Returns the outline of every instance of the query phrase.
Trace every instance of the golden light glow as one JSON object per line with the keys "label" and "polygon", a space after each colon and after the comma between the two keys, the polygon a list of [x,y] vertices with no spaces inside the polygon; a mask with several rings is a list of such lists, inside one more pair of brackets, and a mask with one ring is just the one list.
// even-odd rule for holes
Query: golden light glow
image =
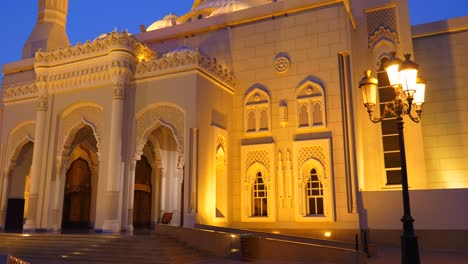
{"label": "golden light glow", "polygon": [[280,231],[272,231],[273,234],[280,234]]}
{"label": "golden light glow", "polygon": [[324,236],[328,238],[331,237],[332,233],[330,231],[326,231],[324,234]]}
{"label": "golden light glow", "polygon": [[25,237],[29,237],[31,235],[29,234],[22,234],[21,236]]}
{"label": "golden light glow", "polygon": [[139,55],[137,58],[139,62],[147,61],[146,60],[146,59],[144,55]]}

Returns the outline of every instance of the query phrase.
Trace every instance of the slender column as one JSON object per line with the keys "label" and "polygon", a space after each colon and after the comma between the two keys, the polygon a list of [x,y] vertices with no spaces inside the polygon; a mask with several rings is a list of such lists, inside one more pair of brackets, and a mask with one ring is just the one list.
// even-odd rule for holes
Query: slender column
{"label": "slender column", "polygon": [[[5,227],[6,208],[8,197],[8,192],[7,194],[8,189],[9,179],[9,171],[6,167],[3,176],[3,183],[1,192],[0,209],[0,230],[3,230]],[[15,165],[13,161],[11,167],[12,167],[16,166]]]}
{"label": "slender column", "polygon": [[38,106],[36,112],[36,120],[35,137],[31,170],[30,194],[29,195],[29,206],[26,218],[26,222],[24,226],[24,231],[32,231],[36,229],[37,225],[36,221],[38,204],[39,188],[41,172],[42,158],[45,129],[46,124],[47,104],[48,103],[47,96],[47,91],[44,86],[40,88],[38,102]]}
{"label": "slender column", "polygon": [[59,207],[61,199],[60,198],[63,194],[62,186],[62,182],[65,177],[63,168],[68,166],[69,162],[69,158],[61,156],[57,156],[57,165],[54,186],[54,192],[52,212],[52,231],[59,231],[61,228],[61,224],[60,220],[61,216],[60,211],[61,211]]}
{"label": "slender column", "polygon": [[135,178],[136,164],[137,160],[132,160],[131,165],[130,172],[128,180],[128,197],[127,202],[128,200],[127,209],[128,214],[127,217],[127,231],[132,232],[133,230],[133,218],[134,202],[134,198]]}
{"label": "slender column", "polygon": [[103,229],[106,232],[116,232],[120,231],[120,224],[118,218],[119,209],[118,208],[119,203],[121,174],[122,162],[121,155],[122,147],[122,130],[123,120],[124,98],[125,81],[119,79],[116,83],[113,92],[111,114],[110,134],[108,144],[109,144],[107,166],[107,186],[105,195],[106,199],[107,215],[106,213]]}
{"label": "slender column", "polygon": [[400,154],[401,163],[402,185],[402,192],[403,200],[404,214],[401,220],[403,224],[403,233],[401,237],[402,248],[402,264],[419,264],[420,262],[418,246],[417,238],[414,233],[414,229],[413,224],[414,220],[411,215],[410,204],[410,200],[409,196],[407,175],[406,160],[404,140],[403,129],[404,122],[402,116],[398,116],[396,120],[399,138]]}

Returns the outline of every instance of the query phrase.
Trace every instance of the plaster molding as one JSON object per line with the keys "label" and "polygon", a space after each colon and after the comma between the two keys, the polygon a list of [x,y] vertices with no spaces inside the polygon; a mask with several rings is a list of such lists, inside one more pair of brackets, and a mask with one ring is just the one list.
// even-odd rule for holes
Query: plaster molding
{"label": "plaster molding", "polygon": [[35,128],[35,121],[28,121],[20,124],[10,131],[8,138],[7,157],[7,161],[11,164],[7,171],[10,171],[14,166],[14,164],[24,145],[29,142],[34,142]]}
{"label": "plaster molding", "polygon": [[38,88],[35,82],[27,82],[25,83],[19,83],[12,85],[7,86],[3,88],[3,91],[2,96],[3,102],[9,102],[28,99],[32,98],[36,98],[38,95]]}
{"label": "plaster molding", "polygon": [[70,153],[65,153],[71,150],[71,143],[73,142],[75,134],[80,128],[87,125],[91,127],[97,142],[98,158],[100,157],[101,144],[102,140],[102,133],[103,111],[101,107],[92,103],[80,103],[77,105],[71,106],[70,109],[65,110],[61,116],[60,120],[61,126],[60,125],[59,142],[64,142],[58,145],[59,151],[59,155],[66,156]]}
{"label": "plaster molding", "polygon": [[229,68],[217,62],[216,58],[212,58],[202,55],[198,50],[184,50],[164,57],[142,62],[138,64],[136,69],[137,79],[150,77],[158,75],[165,74],[170,70],[175,71],[179,70],[199,69],[223,84],[229,87],[235,86],[236,80]]}
{"label": "plaster molding", "polygon": [[[136,143],[137,141],[136,157],[141,156],[145,144],[151,132],[161,125],[168,127],[172,132],[178,146],[178,150],[180,157],[183,157],[184,149],[185,121],[185,114],[182,109],[176,106],[165,104],[157,104],[148,107],[140,111],[136,116]],[[185,162],[183,158],[178,161],[179,166]]]}
{"label": "plaster molding", "polygon": [[64,48],[59,50],[45,51],[40,50],[36,52],[34,62],[36,67],[47,67],[69,63],[104,55],[115,50],[126,52],[133,55],[141,61],[145,60],[149,60],[156,57],[156,53],[150,49],[144,44],[138,41],[132,36],[125,32],[110,32],[105,38],[88,41],[84,44],[78,43],[76,46]]}

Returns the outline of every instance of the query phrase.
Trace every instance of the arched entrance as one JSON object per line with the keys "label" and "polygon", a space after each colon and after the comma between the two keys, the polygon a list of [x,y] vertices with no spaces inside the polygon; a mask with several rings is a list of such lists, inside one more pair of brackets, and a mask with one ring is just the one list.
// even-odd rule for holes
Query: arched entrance
{"label": "arched entrance", "polygon": [[5,200],[6,204],[5,232],[22,232],[24,219],[27,214],[28,206],[29,183],[30,175],[30,171],[32,162],[34,143],[29,141],[21,147],[18,155],[14,161],[12,161],[12,168],[8,174],[8,187],[7,196]]}
{"label": "arched entrance", "polygon": [[91,171],[87,161],[82,158],[79,158],[73,161],[66,175],[66,179],[64,195],[63,213],[62,220],[62,228],[88,228],[90,219],[91,188]]}
{"label": "arched entrance", "polygon": [[[152,227],[165,212],[173,213],[171,224],[179,224],[182,209],[181,200],[181,186],[183,175],[183,168],[180,168],[180,157],[179,146],[172,130],[164,125],[160,125],[147,134],[146,142],[141,150],[140,159],[136,161],[134,186],[133,190],[134,194],[133,200],[131,203],[133,207],[133,228],[145,228]],[[151,218],[148,224],[148,214]],[[150,200],[146,200],[149,196]]]}
{"label": "arched entrance", "polygon": [[[55,228],[61,228],[62,232],[82,232],[92,228],[95,221],[96,213],[97,194],[98,172],[99,163],[97,157],[97,141],[92,128],[88,125],[84,125],[75,132],[67,148],[69,151],[63,153],[64,165],[64,171],[59,173],[56,184],[57,188],[62,193],[57,198],[57,207],[61,209],[57,214],[57,218],[61,216],[61,219],[56,222],[57,224]],[[61,201],[59,197],[64,197]]]}
{"label": "arched entrance", "polygon": [[136,164],[135,177],[134,200],[134,211],[133,220],[134,228],[140,229],[145,228],[150,228],[151,224],[152,184],[151,186],[152,178],[152,169],[149,163],[147,158],[143,155],[140,160]]}

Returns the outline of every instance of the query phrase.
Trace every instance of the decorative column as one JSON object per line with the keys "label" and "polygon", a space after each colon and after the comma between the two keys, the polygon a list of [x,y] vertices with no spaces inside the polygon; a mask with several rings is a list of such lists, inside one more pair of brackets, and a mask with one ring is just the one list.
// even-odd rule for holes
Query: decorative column
{"label": "decorative column", "polygon": [[127,227],[127,231],[129,232],[133,232],[133,220],[134,200],[134,196],[135,176],[136,166],[137,160],[135,159],[131,161],[130,167],[130,173],[128,179],[128,185],[127,191],[128,189],[128,194],[127,203],[128,201],[127,208],[127,218],[126,216],[127,221],[126,225]]}
{"label": "decorative column", "polygon": [[55,177],[52,178],[52,181],[55,181],[54,186],[54,192],[52,212],[52,231],[59,231],[61,228],[61,211],[60,209],[61,201],[60,197],[63,197],[63,191],[64,184],[61,183],[65,180],[65,172],[64,168],[67,168],[70,162],[70,158],[62,156],[57,156],[57,164]]}
{"label": "decorative column", "polygon": [[105,205],[106,211],[103,229],[104,232],[120,232],[119,209],[119,199],[121,191],[122,155],[121,157],[122,147],[122,135],[123,121],[124,99],[124,91],[126,83],[126,75],[120,72],[114,72],[114,83],[112,101],[110,127],[108,144],[107,175],[107,184],[105,194]]}
{"label": "decorative column", "polygon": [[38,92],[38,105],[36,111],[36,119],[35,138],[32,163],[31,168],[31,176],[29,200],[29,207],[26,218],[26,222],[23,229],[26,231],[35,231],[37,224],[36,222],[37,214],[39,192],[39,188],[41,173],[42,157],[44,145],[44,138],[46,122],[46,118],[48,107],[48,92],[46,87],[45,76],[39,76],[37,84]]}
{"label": "decorative column", "polygon": [[[0,230],[4,230],[5,226],[6,219],[6,209],[7,205],[8,195],[7,190],[8,192],[9,176],[9,172],[10,170],[7,166],[4,171],[3,176],[3,182],[1,191],[0,204]],[[14,161],[12,161],[10,166],[12,169],[16,165]]]}

